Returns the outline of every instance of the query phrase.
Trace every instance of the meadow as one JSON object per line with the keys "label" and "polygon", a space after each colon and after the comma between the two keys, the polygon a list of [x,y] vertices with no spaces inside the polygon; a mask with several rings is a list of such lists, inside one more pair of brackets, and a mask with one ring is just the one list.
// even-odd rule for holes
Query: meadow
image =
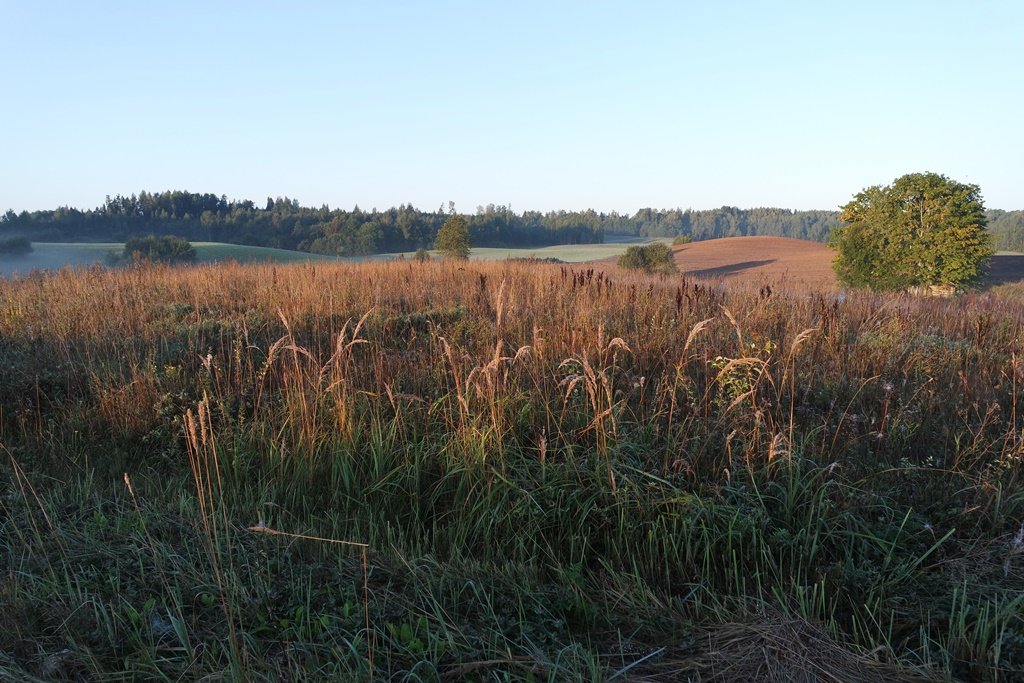
{"label": "meadow", "polygon": [[[27,255],[14,257],[0,257],[0,277],[29,274],[32,270],[58,270],[64,267],[87,267],[96,264],[104,265],[110,262],[112,255],[120,257],[125,244],[116,242],[78,243],[33,243],[33,251]],[[218,263],[232,261],[243,263],[291,263],[407,259],[415,256],[415,252],[390,253],[364,257],[334,257],[298,251],[215,242],[192,242],[198,263]],[[556,259],[567,262],[584,262],[616,257],[622,254],[630,244],[641,243],[647,240],[625,236],[612,236],[612,240],[604,244],[561,245],[535,248],[499,248],[479,247],[472,250],[471,260],[540,259]],[[430,251],[432,258],[439,258],[438,252]]]}
{"label": "meadow", "polygon": [[0,677],[13,680],[772,681],[1021,680],[1024,663],[1024,421],[1020,413],[1024,303],[982,292],[946,300],[716,285],[684,277],[650,277],[570,265],[393,261],[65,270],[9,279],[0,290]]}
{"label": "meadow", "polygon": [[[497,261],[512,259],[555,259],[568,263],[578,263],[608,259],[613,260],[625,252],[628,247],[635,244],[643,244],[651,241],[672,242],[669,238],[646,239],[629,236],[609,235],[605,243],[591,244],[559,245],[531,248],[472,247],[470,260]],[[400,254],[404,259],[416,256],[414,251]],[[387,254],[386,258],[397,257],[399,254]],[[430,252],[437,258],[437,252]]]}
{"label": "meadow", "polygon": [[[75,267],[87,267],[96,264],[104,265],[110,261],[111,255],[120,256],[125,244],[112,242],[83,243],[33,243],[33,251],[27,255],[15,257],[0,257],[0,276],[24,275],[34,270],[58,270],[66,266]],[[242,263],[264,262],[283,263],[331,261],[336,259],[325,256],[296,251],[213,242],[193,242],[197,262],[204,263],[235,261]]]}

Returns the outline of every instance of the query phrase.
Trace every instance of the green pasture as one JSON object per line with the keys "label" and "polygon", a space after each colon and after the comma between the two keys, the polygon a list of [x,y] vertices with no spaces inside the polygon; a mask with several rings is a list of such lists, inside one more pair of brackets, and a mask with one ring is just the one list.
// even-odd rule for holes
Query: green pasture
{"label": "green pasture", "polygon": [[[33,251],[27,255],[16,257],[0,257],[0,276],[28,273],[33,270],[57,270],[65,266],[86,267],[97,263],[108,264],[110,255],[121,255],[124,243],[104,242],[100,243],[33,243]],[[337,260],[333,257],[289,250],[211,242],[194,242],[198,261],[202,263],[231,261],[246,262],[267,262],[284,263]]]}
{"label": "green pasture", "polygon": [[338,260],[334,257],[291,250],[211,242],[192,242],[199,262],[220,262],[232,260],[243,262],[265,262],[286,263],[316,261],[329,261]]}
{"label": "green pasture", "polygon": [[[81,267],[109,263],[111,255],[121,255],[124,243],[110,242],[92,243],[33,243],[33,251],[29,254],[17,257],[0,257],[0,276],[23,274],[36,270],[57,270],[66,266]],[[213,242],[193,242],[199,263],[234,261],[288,263],[318,261],[351,260],[387,260],[400,257],[412,258],[416,252],[383,254],[355,259],[349,259],[289,250]],[[517,258],[557,259],[572,263],[601,260],[622,254],[629,245],[650,241],[635,238],[604,244],[559,245],[535,248],[472,248],[471,260],[492,261]],[[439,253],[431,251],[432,256],[437,257]]]}
{"label": "green pasture", "polygon": [[[565,262],[583,262],[600,260],[621,255],[631,245],[657,241],[671,243],[671,238],[662,238],[650,240],[639,238],[620,239],[614,243],[592,244],[558,245],[545,247],[511,248],[473,247],[470,256],[471,260],[493,261],[517,258],[533,258],[542,259],[555,258]],[[410,259],[415,252],[406,252],[401,254],[387,254],[383,257],[396,257],[400,255]],[[432,256],[438,256],[437,252],[431,251]]]}

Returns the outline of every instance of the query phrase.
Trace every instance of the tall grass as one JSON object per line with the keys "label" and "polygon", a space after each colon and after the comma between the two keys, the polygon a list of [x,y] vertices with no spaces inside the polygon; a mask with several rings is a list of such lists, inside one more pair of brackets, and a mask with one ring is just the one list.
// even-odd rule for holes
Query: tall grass
{"label": "tall grass", "polygon": [[1015,541],[1024,519],[1019,349],[1024,307],[976,295],[948,301],[719,288],[697,281],[524,264],[405,263],[70,270],[10,280],[0,292],[0,442],[6,455],[0,541],[0,670],[38,678],[181,677],[224,676],[235,679],[724,680],[832,675],[839,681],[920,676],[1012,681],[1024,665],[1024,542]]}

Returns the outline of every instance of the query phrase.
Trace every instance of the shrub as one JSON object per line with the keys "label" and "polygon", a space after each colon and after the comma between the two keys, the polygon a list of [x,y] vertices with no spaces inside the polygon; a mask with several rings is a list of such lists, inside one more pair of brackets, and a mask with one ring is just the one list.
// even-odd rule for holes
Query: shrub
{"label": "shrub", "polygon": [[678,235],[673,239],[672,244],[675,246],[683,245],[692,243],[693,239],[690,235]]}
{"label": "shrub", "polygon": [[660,242],[639,246],[632,246],[618,259],[618,264],[621,268],[640,270],[649,273],[672,274],[678,272],[678,267],[675,261],[672,250],[668,245]]}
{"label": "shrub", "polygon": [[172,235],[159,236],[149,235],[147,236],[130,238],[125,244],[124,251],[124,258],[132,262],[141,262],[145,261],[171,263],[190,263],[195,261],[196,253],[192,245],[186,239]]}
{"label": "shrub", "polygon": [[33,251],[32,245],[29,239],[22,237],[7,238],[9,239],[0,240],[0,255],[9,255],[18,256],[27,254]]}

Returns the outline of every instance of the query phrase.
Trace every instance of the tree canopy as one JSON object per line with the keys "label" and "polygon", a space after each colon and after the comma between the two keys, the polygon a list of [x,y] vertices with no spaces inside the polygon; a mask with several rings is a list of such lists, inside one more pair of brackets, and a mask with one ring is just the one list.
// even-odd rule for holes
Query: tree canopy
{"label": "tree canopy", "polygon": [[880,291],[935,286],[958,288],[976,281],[983,274],[986,261],[992,253],[991,240],[986,228],[986,215],[978,186],[960,183],[937,173],[913,173],[898,178],[890,185],[869,187],[856,194],[852,200],[841,208],[840,218],[844,224],[833,232],[832,244],[839,251],[833,265],[843,284]]}
{"label": "tree canopy", "polygon": [[470,235],[468,223],[462,216],[456,214],[447,219],[438,232],[435,248],[448,258],[453,258],[463,260],[468,259],[470,252]]}
{"label": "tree canopy", "polygon": [[[343,256],[412,251],[433,245],[439,229],[450,216],[446,209],[422,210],[409,205],[372,210],[305,206],[290,197],[267,198],[259,203],[249,200],[230,200],[224,195],[175,191],[111,196],[93,210],[68,207],[17,213],[11,209],[0,215],[0,238],[24,237],[36,242],[123,241],[135,236],[175,234],[192,241],[211,241],[288,249]],[[477,247],[536,247],[559,244],[600,243],[611,233],[650,237],[689,237],[695,241],[724,237],[766,235],[825,241],[839,224],[839,211],[798,211],[780,208],[741,209],[729,206],[706,210],[641,208],[632,215],[591,210],[513,211],[512,207],[490,204],[463,216],[469,227],[471,244]],[[998,249],[1024,251],[1024,211],[989,211],[988,223]]]}

